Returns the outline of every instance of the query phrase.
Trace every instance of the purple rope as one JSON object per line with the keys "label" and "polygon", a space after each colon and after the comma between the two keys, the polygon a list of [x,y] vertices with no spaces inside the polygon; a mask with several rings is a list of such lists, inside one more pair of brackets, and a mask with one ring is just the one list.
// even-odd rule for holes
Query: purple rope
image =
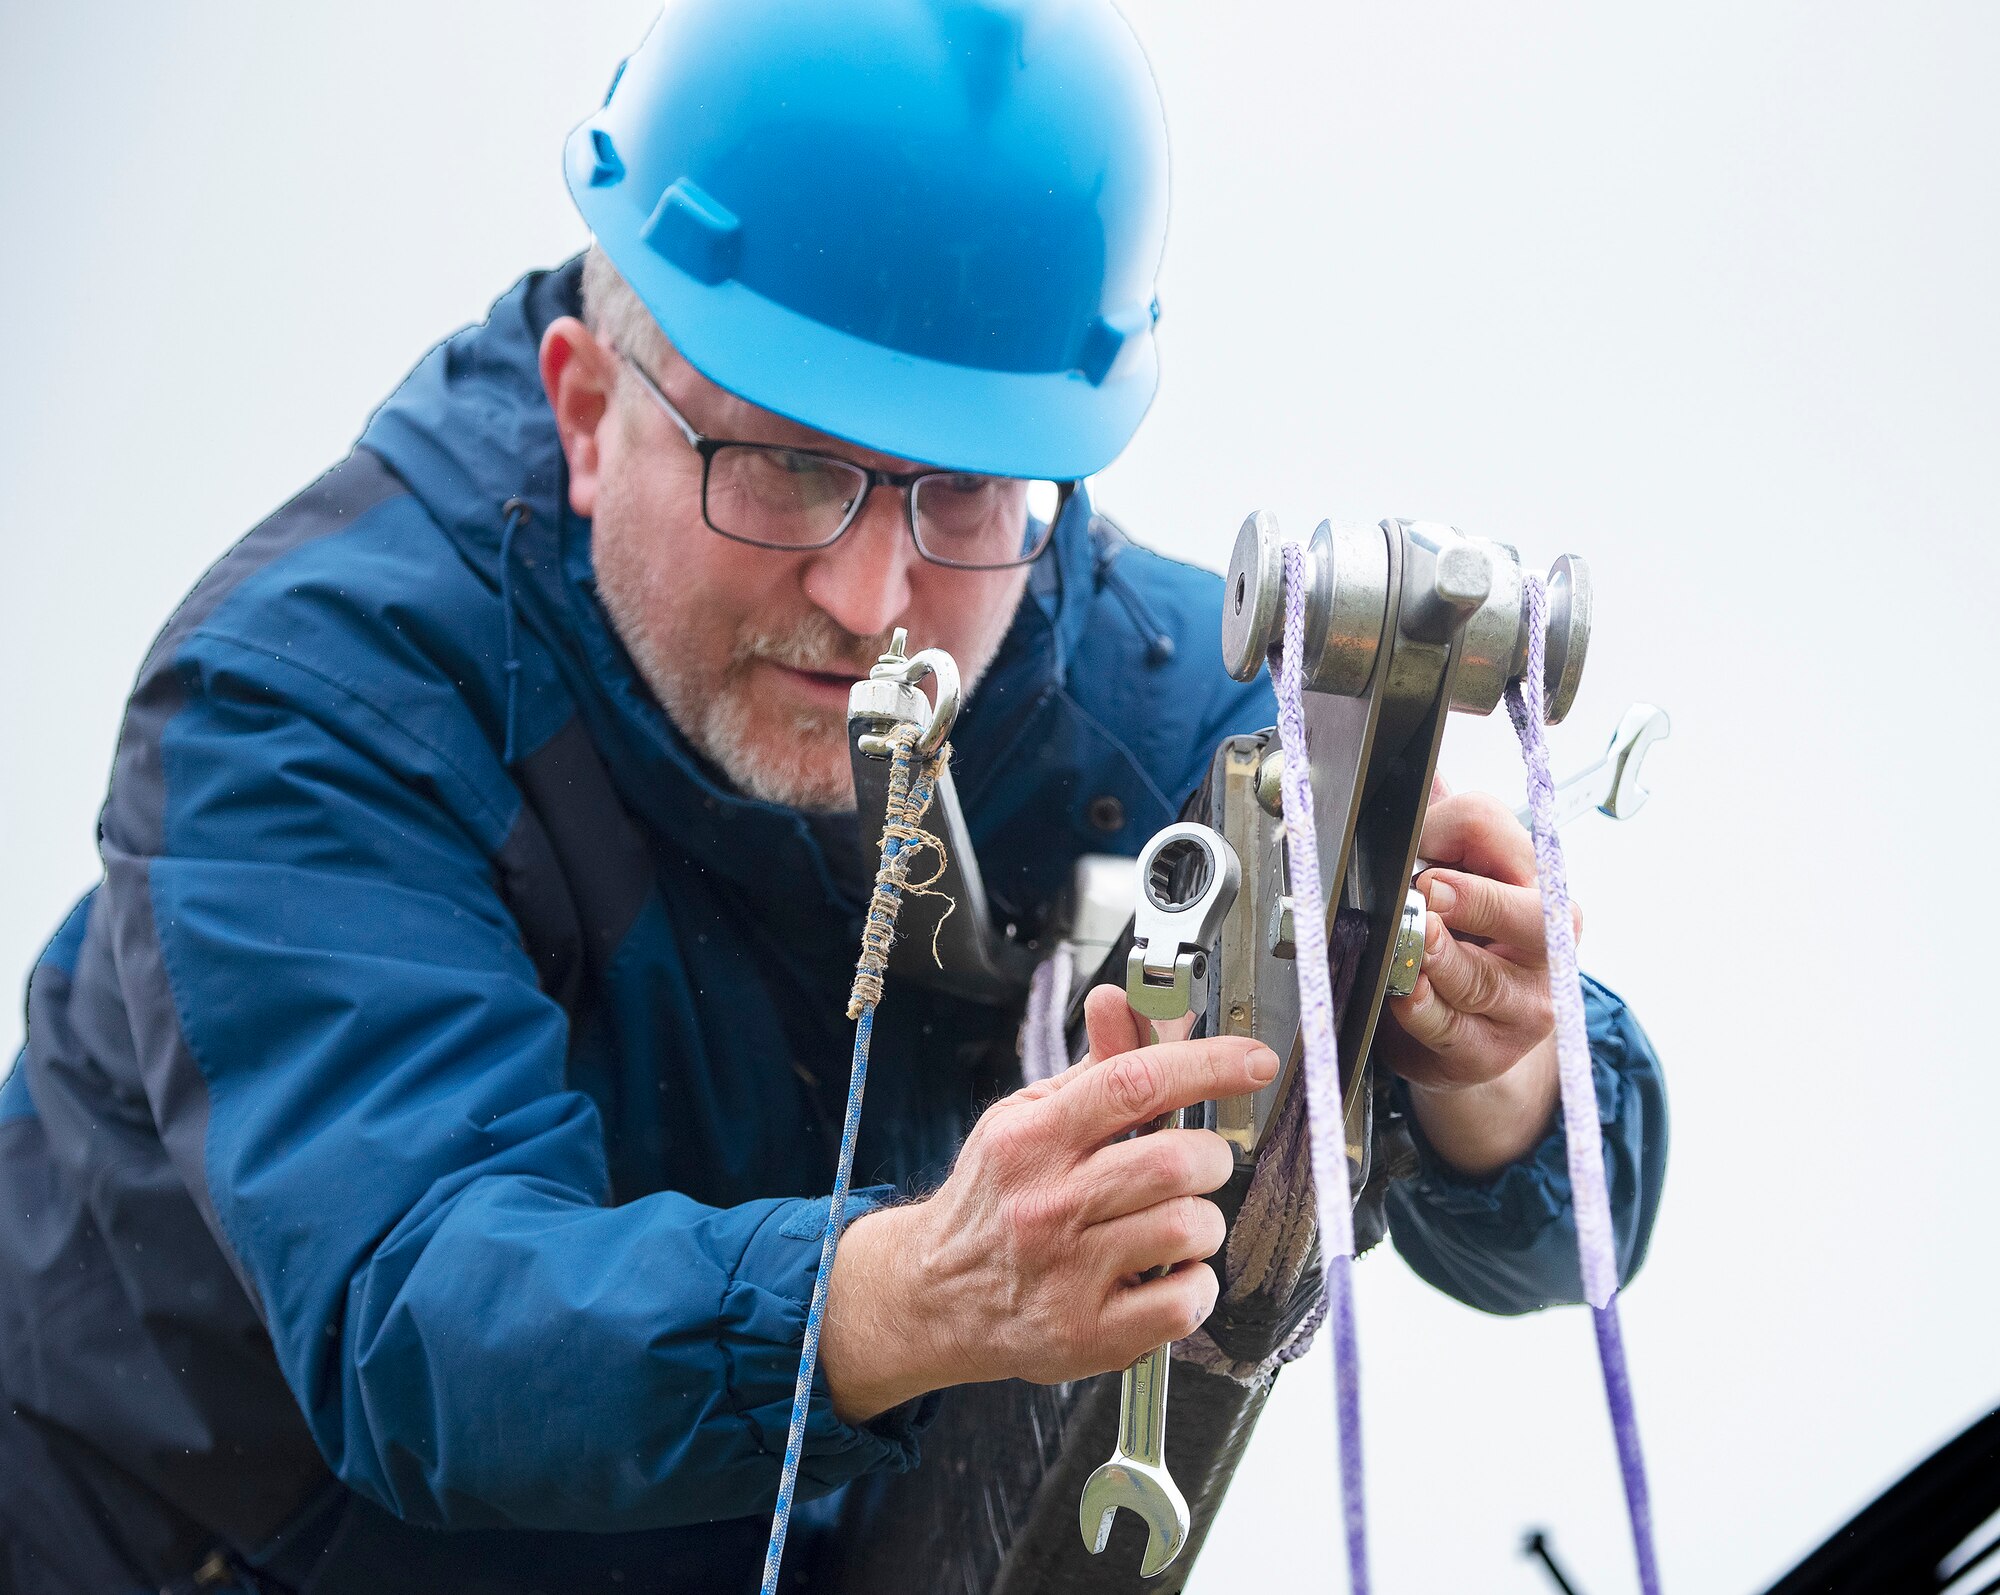
{"label": "purple rope", "polygon": [[1525,577],[1529,646],[1525,675],[1507,688],[1508,708],[1523,749],[1546,936],[1556,1028],[1561,1103],[1584,1294],[1592,1309],[1608,1404],[1628,1506],[1643,1595],[1659,1595],[1659,1584],[1649,1495],[1628,1368],[1615,1303],[1618,1267],[1563,852],[1554,819],[1555,790],[1544,732],[1544,712],[1547,593],[1542,578]]}
{"label": "purple rope", "polygon": [[1020,1044],[1024,1084],[1033,1084],[1058,1074],[1070,1066],[1064,1022],[1074,976],[1074,957],[1067,945],[1059,945],[1051,956],[1037,965],[1033,973]]}
{"label": "purple rope", "polygon": [[1631,1525],[1643,1595],[1659,1595],[1660,1588],[1650,1498],[1616,1297],[1604,1307],[1591,1309]]}
{"label": "purple rope", "polygon": [[1319,1226],[1322,1274],[1332,1326],[1343,1501],[1351,1593],[1366,1595],[1369,1589],[1359,1410],[1358,1363],[1352,1300],[1351,1259],[1354,1246],[1349,1166],[1345,1143],[1331,975],[1325,934],[1324,905],[1302,704],[1303,638],[1307,587],[1303,551],[1293,543],[1283,547],[1285,612],[1282,644],[1274,673],[1283,751],[1282,808],[1287,839],[1304,1053],[1304,1082]]}

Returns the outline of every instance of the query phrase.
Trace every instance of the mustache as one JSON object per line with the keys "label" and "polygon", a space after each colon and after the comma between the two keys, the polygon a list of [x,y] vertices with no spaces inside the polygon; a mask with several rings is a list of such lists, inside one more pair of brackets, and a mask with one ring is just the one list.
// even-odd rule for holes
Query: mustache
{"label": "mustache", "polygon": [[788,628],[747,634],[739,639],[731,661],[738,666],[760,659],[794,669],[819,673],[865,677],[878,658],[887,651],[893,634],[887,630],[872,636],[857,635],[846,630],[821,611],[813,611]]}

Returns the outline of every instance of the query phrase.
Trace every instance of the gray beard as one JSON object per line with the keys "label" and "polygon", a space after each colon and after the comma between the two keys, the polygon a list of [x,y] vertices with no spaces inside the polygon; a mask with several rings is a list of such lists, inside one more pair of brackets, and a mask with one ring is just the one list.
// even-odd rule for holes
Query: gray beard
{"label": "gray beard", "polygon": [[732,653],[729,675],[719,688],[681,667],[678,660],[657,648],[636,617],[624,614],[619,592],[601,588],[607,610],[641,674],[674,725],[738,793],[763,802],[808,813],[852,813],[856,809],[851,773],[846,760],[846,717],[803,706],[791,716],[789,751],[775,751],[767,734],[761,744],[752,731],[752,706],[745,700],[742,667],[759,657],[801,669],[836,671],[879,656],[888,646],[888,637],[860,640],[817,611],[787,634],[760,633],[741,639]]}
{"label": "gray beard", "polygon": [[[844,712],[800,704],[787,725],[769,718],[755,724],[747,687],[752,662],[762,659],[801,670],[864,675],[889,645],[890,633],[867,638],[846,631],[822,610],[812,609],[787,629],[749,632],[737,638],[721,674],[693,667],[673,645],[678,612],[685,612],[684,595],[675,592],[670,574],[655,568],[634,570],[620,560],[601,560],[598,569],[598,596],[641,676],[675,726],[738,794],[808,814],[853,813],[855,802]],[[991,636],[973,641],[979,655],[957,659],[968,699],[997,653],[1013,613],[996,619]],[[622,502],[610,483],[596,516],[600,533],[622,515]]]}

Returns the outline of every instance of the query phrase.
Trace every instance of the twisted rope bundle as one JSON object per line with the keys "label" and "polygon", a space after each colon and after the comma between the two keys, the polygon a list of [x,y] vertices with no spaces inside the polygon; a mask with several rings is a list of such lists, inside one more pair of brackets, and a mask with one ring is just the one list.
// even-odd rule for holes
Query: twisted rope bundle
{"label": "twisted rope bundle", "polygon": [[[936,936],[956,905],[946,894],[932,890],[948,866],[943,842],[920,825],[934,798],[937,778],[951,757],[949,744],[941,745],[931,757],[920,759],[912,751],[923,727],[903,722],[888,734],[892,761],[881,846],[881,859],[862,930],[861,948],[846,1014],[853,1021],[880,1001],[896,921],[905,896],[944,896],[948,905],[933,934],[933,952],[936,956]],[[908,878],[913,855],[926,848],[936,855],[935,873],[914,883]]]}

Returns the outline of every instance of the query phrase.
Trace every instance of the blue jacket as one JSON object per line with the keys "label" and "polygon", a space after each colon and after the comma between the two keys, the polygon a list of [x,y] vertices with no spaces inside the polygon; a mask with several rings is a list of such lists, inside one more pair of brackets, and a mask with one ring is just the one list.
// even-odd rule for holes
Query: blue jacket
{"label": "blue jacket", "polygon": [[[851,1034],[842,1014],[861,905],[813,822],[734,794],[685,744],[642,686],[594,596],[587,525],[567,509],[562,460],[534,361],[542,328],[577,305],[575,264],[525,281],[423,361],[371,421],[353,454],[229,551],[170,619],[134,687],[100,826],[104,881],[76,907],[32,975],[26,1050],[0,1095],[0,1474],[0,1517],[24,1566],[66,1566],[50,1587],[113,1590],[172,1581],[217,1549],[289,1586],[318,1566],[316,1589],[524,1588],[622,1570],[625,1589],[732,1586],[755,1567],[775,1481],[840,1118]],[[1267,685],[1237,685],[1217,667],[1218,579],[1129,545],[1078,500],[955,735],[957,780],[998,911],[1034,933],[1079,852],[1135,849],[1177,811],[1222,735],[1275,719]],[[1422,1275],[1473,1305],[1509,1313],[1579,1296],[1559,1134],[1519,1165],[1475,1183],[1430,1165],[1391,1196],[1393,1239]],[[1008,1017],[930,992],[896,990],[880,1012],[857,1183],[915,1187],[942,1177],[977,1106],[1008,1082],[1014,1039]],[[1628,1271],[1642,1255],[1662,1180],[1666,1122],[1655,1060],[1617,998],[1593,987],[1590,1011],[1617,1216]],[[837,1420],[822,1389],[812,1403],[802,1494],[914,1462],[927,1402],[858,1428]]]}

